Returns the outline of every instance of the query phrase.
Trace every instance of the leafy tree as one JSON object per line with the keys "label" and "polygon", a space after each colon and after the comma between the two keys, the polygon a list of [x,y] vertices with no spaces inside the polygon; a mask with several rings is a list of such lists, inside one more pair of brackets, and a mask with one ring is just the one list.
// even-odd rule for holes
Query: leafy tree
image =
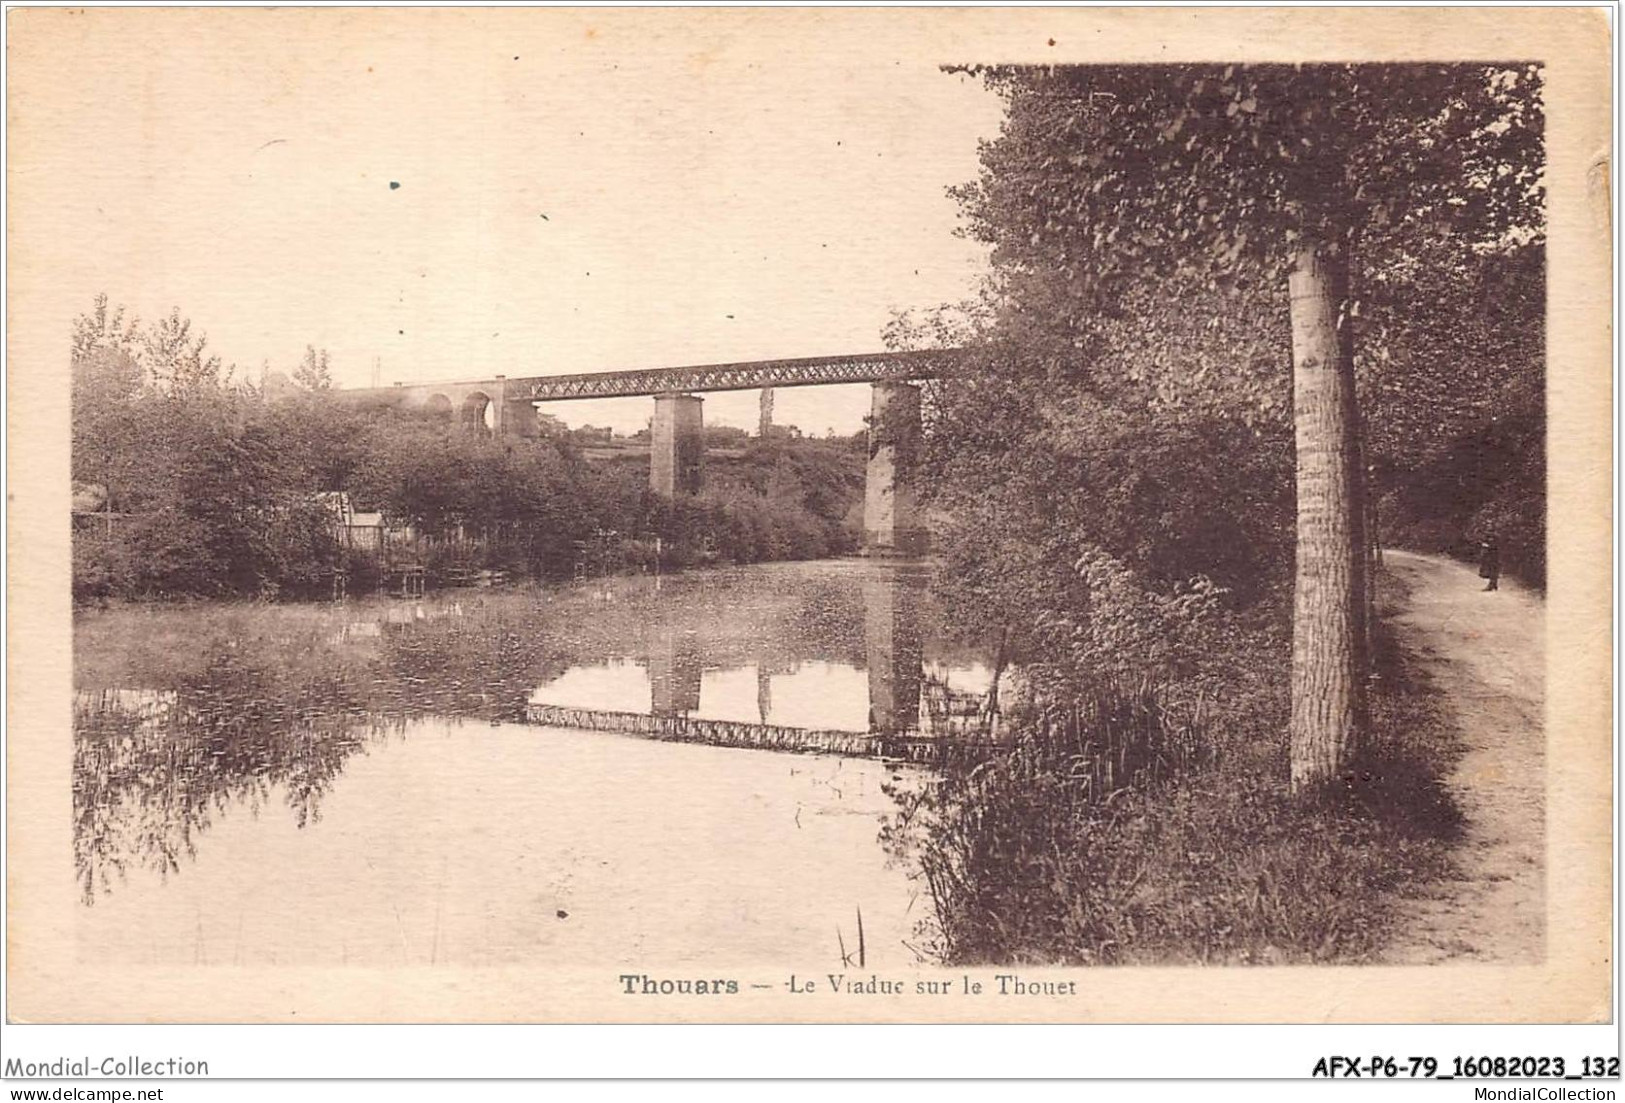
{"label": "leafy tree", "polygon": [[102,487],[104,508],[110,513],[117,509],[119,499],[129,495],[141,467],[140,445],[146,430],[137,407],[143,384],[143,369],[136,356],[134,322],[124,325],[122,309],[109,318],[105,296],[99,296],[92,312],[75,320],[71,369],[71,394],[73,433],[72,470],[74,480]]}
{"label": "leafy tree", "polygon": [[[121,306],[110,312],[108,296],[104,293],[98,293],[89,312],[74,319],[72,334],[71,361],[76,366],[99,353],[116,352],[126,355],[133,361],[138,341],[138,322],[132,317],[127,318],[126,308]],[[133,383],[137,388],[141,381],[138,374]]]}
{"label": "leafy tree", "polygon": [[229,381],[231,371],[223,366],[220,357],[207,351],[207,336],[200,334],[193,337],[191,320],[182,318],[178,306],[166,317],[148,327],[143,336],[143,359],[152,378],[161,388],[177,397],[195,397],[215,391]]}
{"label": "leafy tree", "polygon": [[75,320],[72,345],[73,411],[73,467],[76,480],[103,487],[107,523],[75,534],[76,591],[82,596],[113,593],[255,594],[308,585],[333,561],[331,524],[313,497],[320,457],[298,429],[321,439],[315,410],[285,421],[251,389],[231,387],[221,363],[178,311],[144,330],[98,295],[90,312]]}
{"label": "leafy tree", "polygon": [[[994,378],[980,384],[983,400],[960,404],[955,428],[976,439],[1001,430],[990,409],[1017,420],[1036,383],[1119,402],[1155,389],[1157,371],[1112,375],[1128,336],[1185,328],[1197,316],[1231,339],[1201,338],[1209,354],[1187,378],[1200,386],[1208,374],[1222,375],[1231,406],[1268,412],[1282,389],[1274,355],[1289,334],[1298,504],[1290,734],[1293,788],[1311,788],[1345,772],[1361,740],[1366,659],[1365,464],[1355,374],[1358,286],[1427,242],[1448,238],[1484,246],[1539,237],[1542,198],[1540,76],[1534,65],[993,67],[978,71],[1008,102],[1002,134],[983,148],[979,181],[957,190],[972,234],[992,245],[995,269]],[[1177,405],[1183,379],[1161,403]]]}
{"label": "leafy tree", "polygon": [[313,346],[308,345],[299,367],[294,372],[293,379],[296,384],[307,391],[314,392],[329,391],[332,387],[332,380],[330,371],[329,354],[326,349],[318,350]]}
{"label": "leafy tree", "polygon": [[341,491],[349,489],[355,472],[365,457],[367,448],[366,430],[367,420],[363,413],[346,404],[333,400],[327,392],[299,390],[278,401],[259,400],[255,415],[272,425],[285,450],[283,463],[297,469],[297,478],[314,491]]}

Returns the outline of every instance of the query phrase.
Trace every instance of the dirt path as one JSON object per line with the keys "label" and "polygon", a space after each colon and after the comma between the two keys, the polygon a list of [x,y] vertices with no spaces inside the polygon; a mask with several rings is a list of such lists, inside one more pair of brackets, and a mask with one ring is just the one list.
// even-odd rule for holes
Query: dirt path
{"label": "dirt path", "polygon": [[1388,550],[1384,565],[1408,587],[1409,597],[1391,623],[1452,708],[1465,752],[1445,780],[1464,818],[1464,833],[1455,850],[1460,878],[1437,886],[1427,898],[1406,903],[1410,913],[1386,959],[1396,964],[1429,964],[1449,960],[1536,962],[1543,958],[1545,934],[1544,602],[1538,596],[1503,577],[1498,592],[1486,593],[1474,569],[1444,558]]}

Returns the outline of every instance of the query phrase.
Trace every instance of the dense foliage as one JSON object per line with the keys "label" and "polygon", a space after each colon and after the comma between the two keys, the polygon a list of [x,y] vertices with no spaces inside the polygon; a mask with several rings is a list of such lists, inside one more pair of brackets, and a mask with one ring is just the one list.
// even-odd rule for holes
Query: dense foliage
{"label": "dense foliage", "polygon": [[819,557],[855,550],[864,456],[861,440],[752,439],[738,454],[712,460],[707,493],[673,502],[650,493],[645,463],[587,462],[568,436],[512,440],[455,431],[427,417],[360,411],[332,397],[327,353],[309,348],[291,381],[268,373],[259,383],[238,382],[178,312],[143,329],[102,299],[75,324],[73,348],[74,589],[78,599],[112,596],[264,596],[320,592],[337,567],[366,580],[377,564],[343,548],[336,532],[332,493],[344,492],[356,510],[380,512],[391,525],[416,534],[409,553],[429,570],[492,567],[543,577],[662,564],[666,566]]}
{"label": "dense foliage", "polygon": [[[1311,236],[1352,239],[1354,297],[1350,304],[1377,495],[1399,493],[1394,518],[1408,522],[1424,512],[1464,527],[1516,513],[1519,544],[1543,493],[1537,463],[1509,486],[1506,465],[1485,464],[1461,487],[1462,455],[1482,454],[1486,428],[1499,441],[1531,427],[1543,406],[1541,115],[1536,67],[1506,66],[1122,66],[989,69],[982,75],[1008,102],[1002,134],[983,148],[981,177],[958,190],[969,233],[992,245],[995,277],[984,299],[950,325],[915,322],[892,334],[900,343],[969,342],[985,346],[987,372],[938,387],[927,456],[939,495],[955,504],[1003,499],[996,519],[983,513],[947,536],[982,542],[990,520],[1110,549],[1162,589],[1202,573],[1248,597],[1265,591],[1291,564],[1290,347],[1284,274],[1295,244]],[[1454,456],[1458,462],[1443,482],[1414,474]]]}
{"label": "dense foliage", "polygon": [[[1430,785],[1448,757],[1450,740],[1391,650],[1353,770],[1357,796],[1289,800],[1287,739],[1294,533],[1294,393],[1294,329],[1286,280],[1309,246],[1347,270],[1329,289],[1339,347],[1364,408],[1352,426],[1383,540],[1453,550],[1494,533],[1511,564],[1538,581],[1544,545],[1543,149],[1538,66],[1186,66],[1004,67],[981,71],[1008,106],[1001,134],[982,148],[980,178],[958,190],[968,233],[991,245],[994,274],[979,301],[897,321],[893,344],[975,346],[983,371],[930,388],[924,456],[951,598],[972,623],[1000,625],[1011,657],[1033,672],[1031,714],[1017,724],[1019,751],[929,788],[915,815],[929,824],[920,858],[934,871],[943,952],[958,960],[1317,960],[1373,954],[1380,942],[1383,893],[1438,871],[1445,822]],[[1097,758],[1193,737],[1208,749],[1179,769],[1149,768],[1104,794],[1083,783]],[[1100,717],[1139,717],[1126,746]],[[1407,778],[1426,791],[1394,792],[1382,779]]]}
{"label": "dense foliage", "polygon": [[1545,586],[1545,252],[1537,242],[1467,255],[1439,246],[1374,283],[1371,293],[1373,322],[1382,324],[1390,339],[1361,364],[1380,530],[1386,543],[1423,551],[1473,555],[1473,544],[1492,537],[1500,544],[1503,567],[1532,585]]}

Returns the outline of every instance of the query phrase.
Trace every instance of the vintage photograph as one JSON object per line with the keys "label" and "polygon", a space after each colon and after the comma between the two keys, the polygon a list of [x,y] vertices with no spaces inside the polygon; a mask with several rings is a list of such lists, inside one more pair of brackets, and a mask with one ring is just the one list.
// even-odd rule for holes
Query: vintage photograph
{"label": "vintage photograph", "polygon": [[[1607,880],[1609,852],[1553,846],[1548,632],[1549,534],[1551,59],[1537,50],[1435,60],[1274,60],[1245,53],[1045,61],[1007,50],[862,51],[862,14],[701,12],[618,13],[466,11],[31,11],[12,25],[12,203],[52,199],[27,304],[55,341],[25,371],[65,401],[59,487],[72,705],[52,721],[71,750],[71,848],[28,859],[57,889],[53,934],[78,970],[193,978],[140,996],[157,1022],[252,1017],[207,982],[215,970],[321,970],[323,977],[568,975],[554,1003],[501,1003],[476,1018],[776,1020],[794,995],[811,1019],[1085,1019],[1088,992],[1149,967],[1196,968],[1224,983],[1385,967],[1552,966],[1554,860]],[[855,48],[796,50],[813,27]],[[1568,727],[1603,757],[1609,732]],[[13,485],[35,461],[12,448]]]}

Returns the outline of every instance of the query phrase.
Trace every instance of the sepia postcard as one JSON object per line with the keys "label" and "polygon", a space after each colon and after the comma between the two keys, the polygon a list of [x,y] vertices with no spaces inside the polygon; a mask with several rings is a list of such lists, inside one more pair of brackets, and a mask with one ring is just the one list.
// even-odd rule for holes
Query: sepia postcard
{"label": "sepia postcard", "polygon": [[1569,1023],[1607,1020],[1613,1001],[1611,29],[1602,11],[1546,8],[582,9],[14,8],[7,13],[7,1012],[14,1023]]}

